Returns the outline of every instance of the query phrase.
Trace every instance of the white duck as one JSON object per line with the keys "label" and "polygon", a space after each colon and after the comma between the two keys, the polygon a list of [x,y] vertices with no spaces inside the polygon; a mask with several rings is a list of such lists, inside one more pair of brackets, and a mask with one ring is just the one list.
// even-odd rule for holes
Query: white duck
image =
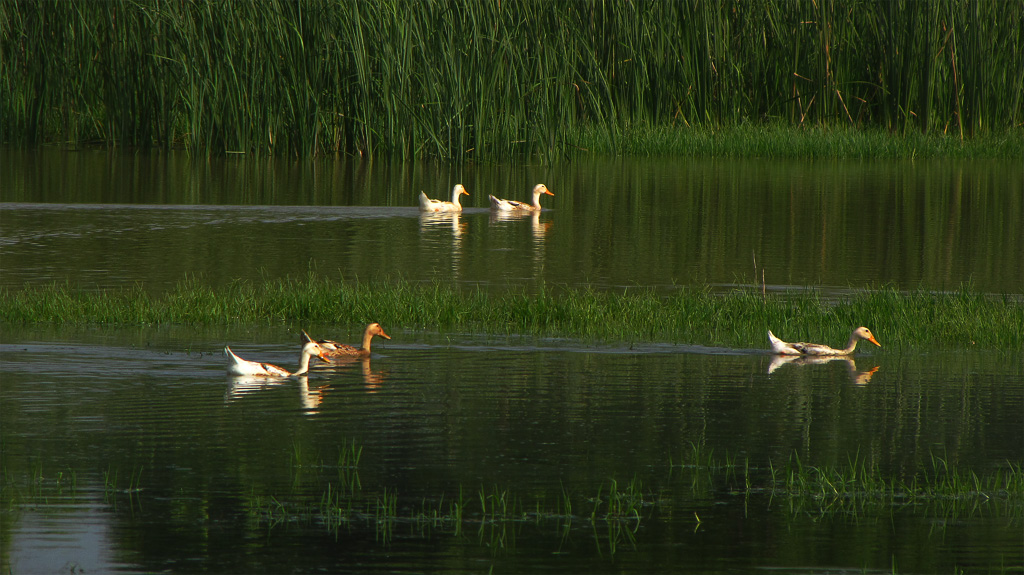
{"label": "white duck", "polygon": [[421,211],[430,212],[461,212],[460,196],[464,194],[468,196],[469,194],[461,184],[454,185],[452,193],[452,201],[448,202],[428,198],[424,192],[421,192],[419,199]]}
{"label": "white duck", "polygon": [[299,370],[293,373],[273,364],[245,360],[234,354],[227,345],[224,349],[225,354],[228,358],[228,365],[227,372],[232,375],[242,376],[276,377],[281,378],[304,375],[308,373],[310,358],[315,356],[325,361],[330,361],[326,356],[324,349],[315,342],[311,341],[304,344],[301,353]]}
{"label": "white duck", "polygon": [[383,329],[379,323],[371,323],[365,328],[361,347],[357,348],[353,346],[339,343],[331,340],[314,340],[304,331],[302,331],[302,338],[303,342],[314,342],[320,346],[324,351],[325,355],[332,358],[363,357],[370,357],[371,338],[378,335],[387,339],[392,339]]}
{"label": "white duck", "polygon": [[506,211],[518,211],[537,212],[541,210],[540,200],[540,196],[544,194],[554,196],[544,184],[537,184],[533,190],[533,201],[531,205],[521,201],[499,199],[492,195],[488,196],[493,210]]}
{"label": "white duck", "polygon": [[798,342],[790,343],[780,340],[769,329],[768,334],[773,353],[783,355],[842,356],[851,355],[860,339],[865,339],[880,347],[882,347],[867,327],[858,327],[852,332],[847,345],[844,349],[836,349],[820,344]]}

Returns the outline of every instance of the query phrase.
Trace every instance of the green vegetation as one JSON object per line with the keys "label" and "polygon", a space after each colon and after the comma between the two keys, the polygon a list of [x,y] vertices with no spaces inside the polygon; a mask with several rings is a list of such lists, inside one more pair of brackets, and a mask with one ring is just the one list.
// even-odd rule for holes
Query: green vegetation
{"label": "green vegetation", "polygon": [[897,134],[876,128],[858,128],[847,126],[796,126],[774,123],[770,124],[743,124],[717,128],[680,129],[672,126],[648,126],[623,128],[613,143],[604,132],[593,128],[581,129],[576,145],[583,149],[606,155],[615,154],[638,157],[644,156],[819,159],[823,158],[898,159],[945,158],[977,159],[1024,158],[1024,131],[1019,130],[1002,133],[980,135],[966,140],[950,135],[930,135],[915,131],[903,134]]}
{"label": "green vegetation", "polygon": [[[721,527],[721,518],[711,510],[723,499],[742,495],[747,505],[775,508],[785,517],[891,517],[898,511],[938,518],[1000,517],[1016,527],[1024,517],[1024,469],[1019,462],[1008,461],[985,470],[960,469],[938,455],[914,469],[888,471],[856,453],[845,464],[808,465],[794,452],[781,466],[765,460],[759,465],[726,454],[720,458],[709,448],[692,442],[677,462],[668,461],[668,478],[659,478],[657,490],[649,487],[637,476],[623,484],[610,475],[591,486],[564,485],[554,490],[517,491],[496,485],[480,487],[467,497],[462,486],[412,498],[385,484],[363,489],[352,454],[363,451],[353,442],[342,449],[349,468],[341,469],[314,456],[304,463],[292,459],[292,467],[301,467],[311,475],[303,485],[278,490],[255,485],[237,499],[250,529],[270,531],[292,525],[314,526],[336,536],[341,532],[372,528],[380,541],[389,542],[400,528],[423,534],[435,532],[466,536],[474,530],[481,544],[491,548],[514,547],[517,528],[531,524],[563,540],[575,529],[590,533],[599,546],[613,554],[619,544],[635,544],[641,525],[692,516],[693,529]],[[15,512],[25,503],[76,499],[81,493],[94,491],[95,473],[69,468],[55,473],[36,464],[22,476],[4,466],[2,487],[4,511]],[[102,473],[104,500],[114,507],[143,508],[148,497],[164,493],[141,468],[133,466],[130,475],[119,480],[119,470],[113,466]]]}
{"label": "green vegetation", "polygon": [[768,462],[768,473],[751,466],[748,459],[740,463],[727,455],[719,461],[710,450],[692,444],[679,465],[670,464],[696,495],[713,493],[723,489],[750,495],[765,494],[788,501],[792,513],[811,513],[822,516],[841,514],[860,515],[869,508],[929,505],[936,507],[940,515],[977,513],[985,504],[994,503],[1009,516],[1020,518],[1024,511],[1024,470],[1019,462],[1007,462],[988,473],[978,475],[975,471],[959,469],[933,454],[927,467],[905,476],[886,472],[877,464],[854,454],[845,465],[807,465],[795,452],[782,466]]}
{"label": "green vegetation", "polygon": [[310,274],[306,278],[237,283],[218,291],[193,280],[184,281],[175,289],[160,296],[152,296],[140,288],[91,292],[63,285],[0,291],[0,319],[13,324],[100,324],[133,325],[168,324],[207,325],[291,323],[297,330],[310,324],[363,324],[378,320],[389,329],[459,331],[508,335],[560,336],[592,340],[629,342],[654,341],[706,345],[764,348],[768,328],[784,339],[842,344],[857,325],[867,325],[880,338],[884,352],[926,348],[969,348],[1014,351],[1024,348],[1024,303],[1018,297],[981,295],[967,288],[954,292],[902,292],[892,289],[856,293],[839,299],[828,299],[815,292],[772,294],[740,290],[718,294],[708,290],[683,288],[667,296],[644,288],[617,293],[583,289],[542,290],[534,295],[517,289],[495,294],[478,290],[462,291],[448,284],[414,284],[407,282],[347,282]]}
{"label": "green vegetation", "polygon": [[[0,5],[0,118],[0,141],[17,144],[57,143],[186,147],[201,154],[240,152],[308,156],[334,152],[461,160],[537,156],[552,159],[586,150],[632,153],[689,152],[694,139],[717,139],[718,127],[767,122],[791,126],[843,126],[878,129],[876,137],[897,136],[900,155],[921,148],[912,132],[950,136],[925,146],[957,147],[963,139],[1020,130],[1024,111],[1024,3],[987,0],[860,2],[539,2],[528,0],[484,0],[345,2],[322,0],[247,2],[157,2],[72,0],[65,2],[5,2]],[[786,135],[767,141],[772,153],[842,153],[844,134],[824,147]],[[881,154],[891,154],[890,144],[877,144]]]}
{"label": "green vegetation", "polygon": [[772,479],[771,492],[775,495],[785,496],[804,507],[811,503],[818,508],[818,512],[848,510],[870,503],[877,505],[899,505],[929,503],[969,502],[968,508],[985,499],[1007,500],[1008,498],[1019,499],[1024,492],[1024,472],[1019,464],[1008,463],[1004,467],[980,478],[974,471],[953,469],[944,459],[932,456],[930,469],[908,479],[889,477],[882,473],[877,466],[855,457],[844,466],[837,467],[806,466],[794,455],[784,468],[771,470]]}

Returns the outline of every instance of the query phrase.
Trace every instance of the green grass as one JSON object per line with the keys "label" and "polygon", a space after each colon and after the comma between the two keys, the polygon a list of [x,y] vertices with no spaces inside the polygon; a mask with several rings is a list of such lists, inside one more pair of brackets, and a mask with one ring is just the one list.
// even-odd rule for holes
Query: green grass
{"label": "green grass", "polygon": [[791,159],[914,159],[937,158],[980,159],[1004,159],[1024,157],[1024,130],[1016,130],[964,139],[951,134],[925,134],[916,131],[900,134],[876,128],[855,128],[843,125],[793,126],[775,122],[764,124],[744,123],[713,128],[686,129],[667,125],[630,127],[622,130],[614,140],[608,137],[607,132],[590,126],[583,127],[574,133],[576,144],[580,149],[597,154],[648,157],[786,158]]}
{"label": "green grass", "polygon": [[296,331],[311,324],[363,325],[376,320],[390,330],[464,331],[484,334],[552,336],[611,342],[659,342],[736,347],[765,348],[768,328],[784,339],[842,344],[857,325],[869,326],[883,344],[882,353],[925,348],[949,348],[1018,351],[1024,348],[1024,304],[1019,297],[983,295],[966,287],[955,292],[899,291],[892,289],[860,292],[834,300],[813,292],[762,295],[759,291],[740,290],[724,293],[686,287],[666,296],[647,289],[613,292],[588,289],[544,289],[535,294],[513,289],[498,293],[461,289],[444,283],[416,284],[405,282],[348,282],[310,274],[306,278],[235,283],[217,290],[194,280],[184,281],[168,293],[154,296],[137,287],[123,290],[86,291],[64,284],[0,291],[0,319],[7,324],[203,325],[264,324],[291,324]]}
{"label": "green grass", "polygon": [[968,515],[989,504],[1005,509],[1008,516],[1020,517],[1022,497],[1024,493],[1024,473],[1019,463],[1008,462],[991,473],[980,476],[972,470],[963,470],[950,466],[946,460],[932,456],[931,467],[909,477],[896,477],[884,473],[875,465],[855,456],[844,466],[818,466],[806,465],[794,454],[782,468],[772,467],[770,485],[767,489],[773,496],[787,498],[793,510],[802,513],[811,512],[817,515],[848,514],[856,515],[871,507],[932,506],[944,515]]}
{"label": "green grass", "polygon": [[63,2],[0,2],[0,118],[0,141],[17,144],[97,142],[113,146],[183,146],[201,155],[238,152],[304,156],[341,152],[366,156],[432,157],[455,161],[517,157],[558,158],[602,146],[620,154],[651,145],[635,135],[645,130],[706,129],[770,121],[792,126],[850,126],[910,137],[914,132],[948,135],[957,140],[1021,129],[1024,110],[1024,3],[995,0],[856,2],[674,2],[486,0],[343,2],[320,0],[245,2],[161,2],[68,0]]}
{"label": "green grass", "polygon": [[1024,469],[1019,461],[1007,461],[980,475],[974,470],[959,468],[933,453],[929,462],[907,474],[887,472],[876,463],[854,453],[845,464],[825,465],[808,465],[794,452],[782,465],[769,461],[766,469],[759,469],[746,460],[741,463],[727,455],[723,459],[716,458],[712,450],[691,443],[691,449],[677,461],[670,457],[669,465],[674,475],[679,477],[678,485],[688,489],[694,497],[708,499],[723,491],[751,495],[769,495],[772,499],[786,501],[793,514],[811,513],[818,516],[845,515],[858,516],[884,508],[893,509],[906,506],[926,506],[939,516],[999,512],[1019,520],[1024,514]]}

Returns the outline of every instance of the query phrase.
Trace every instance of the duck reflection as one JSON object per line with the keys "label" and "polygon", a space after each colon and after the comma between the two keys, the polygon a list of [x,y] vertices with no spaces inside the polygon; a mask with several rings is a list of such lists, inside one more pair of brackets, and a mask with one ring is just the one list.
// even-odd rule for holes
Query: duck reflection
{"label": "duck reflection", "polygon": [[831,362],[840,362],[845,364],[851,382],[857,385],[863,385],[868,383],[871,379],[874,373],[878,371],[879,365],[865,371],[858,370],[854,360],[849,357],[843,356],[821,356],[773,355],[767,373],[772,374],[781,367],[788,364],[799,365],[798,366],[823,364]]}
{"label": "duck reflection", "polygon": [[493,225],[504,222],[530,219],[535,245],[542,244],[551,225],[552,221],[547,221],[541,222],[540,217],[541,212],[537,211],[528,212],[526,211],[498,211],[492,210],[490,213],[489,223]]}
{"label": "duck reflection", "polygon": [[491,210],[489,222],[492,226],[504,222],[530,219],[533,239],[532,246],[532,257],[535,274],[539,275],[543,273],[544,265],[544,245],[547,233],[552,223],[551,221],[540,221],[540,211],[503,211]]}
{"label": "duck reflection", "polygon": [[[225,395],[225,401],[235,400],[249,394],[271,388],[275,388],[287,384],[291,381],[288,377],[276,378],[271,378],[264,376],[243,376],[229,376],[228,381],[229,385]],[[303,376],[297,376],[291,379],[307,379]]]}
{"label": "duck reflection", "polygon": [[298,376],[290,378],[270,379],[266,377],[248,376],[230,376],[229,385],[225,395],[225,402],[239,400],[245,396],[273,388],[277,388],[295,382],[298,386],[300,403],[305,414],[316,414],[322,399],[323,388],[310,388],[307,376]]}
{"label": "duck reflection", "polygon": [[450,227],[451,233],[452,270],[457,276],[461,263],[462,237],[466,229],[466,224],[461,221],[461,214],[457,212],[450,213],[442,212],[421,212],[420,217],[420,231],[421,235],[425,234],[434,230]]}
{"label": "duck reflection", "polygon": [[465,230],[465,223],[461,222],[461,213],[428,212],[420,213],[420,229],[421,233],[433,229],[442,229],[450,226],[454,239],[460,239]]}
{"label": "duck reflection", "polygon": [[360,360],[365,389],[370,393],[376,393],[380,388],[385,379],[384,372],[371,370],[369,358],[364,358]]}
{"label": "duck reflection", "polygon": [[319,413],[319,407],[323,398],[323,387],[310,388],[308,382],[308,378],[304,377],[299,380],[299,391],[302,408],[305,415],[314,415]]}
{"label": "duck reflection", "polygon": [[320,364],[316,366],[318,372],[325,371],[329,371],[333,372],[354,367],[358,362],[366,391],[372,393],[379,391],[383,383],[386,379],[386,372],[382,371],[374,371],[371,367],[371,361],[370,357],[340,357],[333,360],[328,364]]}

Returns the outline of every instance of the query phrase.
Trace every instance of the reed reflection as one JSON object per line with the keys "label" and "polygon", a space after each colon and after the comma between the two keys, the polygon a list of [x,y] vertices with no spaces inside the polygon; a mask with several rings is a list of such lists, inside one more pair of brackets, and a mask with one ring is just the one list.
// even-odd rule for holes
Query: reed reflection
{"label": "reed reflection", "polygon": [[852,358],[844,356],[806,356],[784,355],[773,355],[767,371],[769,376],[783,366],[791,364],[800,366],[824,364],[832,362],[840,362],[844,364],[852,383],[858,385],[867,384],[880,366],[876,366],[868,370],[859,370]]}

